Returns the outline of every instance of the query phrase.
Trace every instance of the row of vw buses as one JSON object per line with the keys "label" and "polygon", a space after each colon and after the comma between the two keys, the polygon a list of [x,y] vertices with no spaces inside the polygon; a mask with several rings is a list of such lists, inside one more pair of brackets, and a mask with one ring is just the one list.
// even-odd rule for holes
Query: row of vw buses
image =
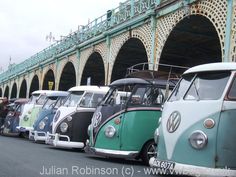
{"label": "row of vw buses", "polygon": [[[88,153],[101,156],[131,159],[140,159],[147,165],[164,170],[164,174],[203,176],[224,176],[231,177],[236,176],[236,144],[234,140],[236,133],[235,123],[236,109],[235,103],[236,97],[236,63],[216,63],[193,67],[184,72],[180,80],[173,79],[174,71],[179,71],[187,68],[162,65],[170,69],[165,69],[157,74],[153,72],[138,72],[139,78],[131,74],[132,77],[116,80],[107,87],[89,86],[79,86],[71,88],[66,92],[45,90],[33,92],[30,101],[25,104],[25,100],[18,101],[18,105],[24,105],[24,109],[19,107],[12,113],[7,116],[18,115],[18,126],[14,123],[15,131],[37,142],[40,141],[58,148],[76,148],[83,149]],[[9,127],[11,121],[7,121],[3,132],[8,133],[12,131]],[[153,76],[147,80],[147,75]]]}

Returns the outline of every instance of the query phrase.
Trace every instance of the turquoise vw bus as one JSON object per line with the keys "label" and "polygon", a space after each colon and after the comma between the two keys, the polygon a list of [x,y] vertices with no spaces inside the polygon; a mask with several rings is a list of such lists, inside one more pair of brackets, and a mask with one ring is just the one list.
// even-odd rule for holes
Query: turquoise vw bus
{"label": "turquoise vw bus", "polygon": [[153,133],[157,127],[156,123],[161,115],[161,107],[164,100],[164,91],[166,87],[167,80],[149,80],[138,78],[126,78],[117,80],[110,84],[110,89],[102,101],[98,106],[93,116],[91,123],[88,128],[89,139],[86,146],[85,151],[89,153],[106,157],[110,157],[138,159],[142,159],[145,164],[147,164],[150,158],[154,156],[155,148]]}
{"label": "turquoise vw bus", "polygon": [[158,130],[155,133],[158,140],[157,157],[151,158],[149,162],[151,166],[162,169],[163,173],[195,176],[236,177],[236,114],[236,63],[214,63],[201,65],[189,69],[183,74],[182,78],[175,88],[165,104],[162,114],[161,123]]}

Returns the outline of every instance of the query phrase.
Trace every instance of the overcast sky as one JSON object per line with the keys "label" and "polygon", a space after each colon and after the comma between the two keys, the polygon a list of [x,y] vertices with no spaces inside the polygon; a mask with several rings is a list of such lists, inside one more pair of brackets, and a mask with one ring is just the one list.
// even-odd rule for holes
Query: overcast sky
{"label": "overcast sky", "polygon": [[56,39],[60,39],[60,35],[64,36],[69,34],[71,30],[74,31],[78,28],[78,25],[86,25],[90,19],[90,21],[106,13],[107,10],[118,7],[120,2],[125,2],[125,0],[0,0],[0,71],[2,67],[6,71],[9,64],[9,60],[11,56],[11,63],[19,63],[21,62],[50,45],[50,41],[46,41],[46,36],[52,32],[52,34]]}

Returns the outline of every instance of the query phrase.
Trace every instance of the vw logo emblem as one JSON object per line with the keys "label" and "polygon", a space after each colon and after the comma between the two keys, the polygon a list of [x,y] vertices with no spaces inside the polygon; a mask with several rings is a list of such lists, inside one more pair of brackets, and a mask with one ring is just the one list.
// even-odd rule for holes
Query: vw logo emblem
{"label": "vw logo emblem", "polygon": [[29,118],[26,114],[23,118],[24,121],[28,121]]}
{"label": "vw logo emblem", "polygon": [[94,128],[98,126],[100,124],[102,117],[102,116],[101,112],[97,112],[94,117],[93,120],[93,126]]}
{"label": "vw logo emblem", "polygon": [[167,122],[167,123],[166,127],[168,132],[171,133],[175,132],[179,126],[181,121],[181,116],[179,112],[177,111],[175,111],[172,113],[171,114]]}

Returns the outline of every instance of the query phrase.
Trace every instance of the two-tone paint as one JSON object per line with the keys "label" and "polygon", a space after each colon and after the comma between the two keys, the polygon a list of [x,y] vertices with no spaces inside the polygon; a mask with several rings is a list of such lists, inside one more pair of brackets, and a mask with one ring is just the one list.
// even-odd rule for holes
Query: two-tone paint
{"label": "two-tone paint", "polygon": [[157,158],[150,159],[150,165],[162,169],[170,174],[188,175],[192,176],[223,177],[236,177],[236,144],[235,140],[236,136],[236,85],[236,63],[216,63],[211,64],[200,65],[187,70],[167,101],[164,106],[161,123],[158,134],[159,138],[157,152]]}
{"label": "two-tone paint", "polygon": [[46,90],[38,90],[33,92],[32,93],[32,94],[30,98],[29,102],[28,102],[25,104],[21,114],[19,117],[19,126],[16,127],[19,132],[26,137],[28,137],[28,133],[26,129],[23,127],[24,121],[28,119],[29,115],[31,112],[31,110],[34,106],[37,100],[41,93],[42,94],[46,92]]}
{"label": "two-tone paint", "polygon": [[92,121],[88,129],[89,136],[89,140],[87,141],[86,152],[107,157],[130,158],[142,159],[147,164],[151,156],[154,156],[155,151],[154,132],[157,127],[157,122],[161,115],[161,108],[164,98],[164,90],[166,87],[166,81],[150,81],[138,78],[126,78],[115,81],[110,84],[110,89],[108,93],[101,103],[100,103],[93,116]]}
{"label": "two-tone paint", "polygon": [[20,120],[20,123],[18,128],[20,132],[29,133],[33,130],[33,125],[34,123],[37,119],[38,115],[47,99],[53,99],[53,100],[57,99],[58,96],[60,96],[61,91],[58,91],[44,90],[43,93],[41,93],[35,101],[33,105],[33,106],[24,117],[23,120]]}
{"label": "two-tone paint", "polygon": [[7,106],[8,102],[8,99],[5,97],[1,97],[0,100],[0,127],[3,125],[8,112]]}
{"label": "two-tone paint", "polygon": [[19,131],[15,128],[19,125],[19,116],[22,114],[25,104],[30,100],[26,99],[18,99],[11,104],[14,104],[13,109],[10,111],[8,113],[5,119],[5,121],[2,127],[1,128],[1,133],[4,135],[12,135],[17,136],[19,135]]}
{"label": "two-tone paint", "polygon": [[69,94],[69,92],[59,92],[57,96],[57,100],[55,96],[54,99],[52,99],[48,98],[44,104],[40,113],[38,116],[38,117],[33,126],[33,131],[31,131],[31,136],[34,141],[45,141],[46,139],[46,133],[49,132],[51,133],[52,131],[52,124],[53,118],[55,114],[57,109],[61,106],[63,102]]}
{"label": "two-tone paint", "polygon": [[108,87],[88,86],[78,86],[72,88],[69,90],[70,94],[67,98],[63,105],[58,109],[54,117],[52,128],[52,134],[48,133],[46,143],[55,146],[53,147],[66,148],[77,148],[81,149],[84,148],[86,140],[88,139],[87,129],[98,103],[101,101],[108,90]]}

